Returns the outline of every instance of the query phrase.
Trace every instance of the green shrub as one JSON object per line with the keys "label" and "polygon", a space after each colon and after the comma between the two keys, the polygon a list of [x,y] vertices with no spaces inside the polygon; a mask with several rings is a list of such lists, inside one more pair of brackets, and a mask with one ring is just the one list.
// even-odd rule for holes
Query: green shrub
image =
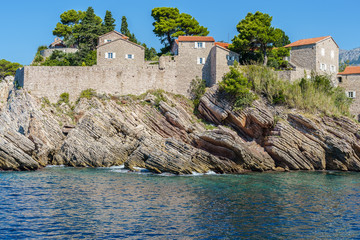
{"label": "green shrub", "polygon": [[80,94],[80,95],[79,99],[83,98],[90,99],[96,95],[96,91],[93,89],[85,89],[87,90],[83,90]]}
{"label": "green shrub", "polygon": [[250,91],[252,87],[252,83],[245,77],[243,75],[236,67],[236,64],[235,67],[230,67],[230,72],[226,74],[223,78],[223,80],[220,84],[220,88],[221,90],[226,92],[226,93],[230,94],[231,97],[235,99],[234,104],[235,110],[251,105],[251,104],[255,99],[255,95]]}
{"label": "green shrub", "polygon": [[63,103],[64,103],[68,104],[69,102],[69,93],[65,92],[61,94],[60,97],[60,98],[57,103],[59,105]]}
{"label": "green shrub", "polygon": [[192,80],[190,87],[190,93],[195,109],[197,108],[200,102],[200,98],[205,94],[206,90],[206,81],[197,77],[196,78]]}
{"label": "green shrub", "polygon": [[159,90],[151,91],[151,95],[152,94],[156,97],[154,101],[155,102],[155,106],[158,107],[161,101],[167,102],[167,100],[164,94],[165,92],[164,90],[158,89]]}

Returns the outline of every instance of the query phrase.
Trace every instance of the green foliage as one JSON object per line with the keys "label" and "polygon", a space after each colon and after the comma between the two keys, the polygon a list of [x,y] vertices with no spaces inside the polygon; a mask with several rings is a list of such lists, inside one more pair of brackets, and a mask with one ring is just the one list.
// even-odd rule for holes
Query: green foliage
{"label": "green foliage", "polygon": [[122,16],[122,19],[120,32],[125,35],[128,36],[130,35],[130,32],[128,28],[127,18],[124,16]]}
{"label": "green foliage", "polygon": [[[264,66],[267,64],[267,50],[273,46],[277,42],[281,39],[283,31],[282,31],[271,26],[272,17],[267,14],[262,13],[258,11],[254,14],[248,13],[246,17],[238,23],[237,28],[239,35],[234,37],[232,40],[232,45],[230,45],[230,49],[240,53],[242,63],[248,63],[254,60],[259,61],[261,56],[254,51],[259,50],[259,54],[262,54]],[[259,59],[254,59],[256,57]]]}
{"label": "green foliage", "polygon": [[112,16],[112,13],[110,11],[106,11],[106,12],[103,25],[104,33],[105,33],[115,30],[116,24],[115,25],[115,20]]}
{"label": "green foliage", "polygon": [[152,47],[149,49],[144,42],[143,44],[141,45],[145,47],[145,60],[150,61],[155,61],[159,60],[159,56],[157,54],[156,50]]}
{"label": "green foliage", "polygon": [[346,97],[345,92],[342,88],[332,86],[329,77],[321,75],[311,74],[311,79],[303,78],[293,83],[279,79],[276,73],[267,67],[253,65],[243,66],[242,71],[252,84],[252,89],[256,94],[264,96],[273,104],[282,104],[291,108],[295,108],[303,110],[310,113],[320,113],[328,115],[345,115],[350,116],[349,109],[352,100]]}
{"label": "green foliage", "polygon": [[350,62],[348,59],[347,61],[343,62],[345,61],[341,61],[339,65],[339,72],[343,72],[347,66],[350,66]]}
{"label": "green foliage", "polygon": [[252,83],[245,77],[243,75],[236,67],[230,67],[230,72],[226,74],[223,78],[223,80],[220,84],[220,89],[231,95],[231,97],[235,99],[234,105],[235,109],[240,109],[246,106],[249,106],[255,99],[255,95],[250,91],[252,87]]}
{"label": "green foliage", "polygon": [[22,67],[22,65],[18,63],[13,63],[8,61],[4,59],[1,59],[0,62],[0,80],[6,77],[7,76],[15,76],[16,70],[21,67]]}
{"label": "green foliage", "polygon": [[167,102],[167,100],[164,93],[165,93],[165,91],[160,89],[157,90],[149,92],[152,94],[156,97],[154,101],[155,102],[155,106],[158,107],[161,101]]}
{"label": "green foliage", "polygon": [[180,13],[177,8],[163,7],[154,8],[151,15],[155,20],[153,24],[154,28],[153,32],[154,32],[156,36],[160,38],[161,43],[164,44],[164,48],[160,51],[163,53],[170,51],[170,49],[176,37],[183,35],[192,35],[205,36],[209,34],[209,31],[204,27],[199,24],[197,20],[190,15],[185,13]]}
{"label": "green foliage", "polygon": [[190,87],[190,94],[195,108],[196,110],[200,102],[200,98],[205,94],[206,90],[206,81],[197,77],[196,78],[192,80]]}
{"label": "green foliage", "polygon": [[59,105],[63,103],[64,103],[68,104],[69,102],[69,93],[65,92],[61,94],[60,97],[60,98],[57,103]]}
{"label": "green foliage", "polygon": [[273,44],[274,47],[283,47],[291,43],[290,39],[289,38],[285,33],[283,30],[279,29],[276,29],[274,30],[279,32],[277,33],[281,36],[280,37],[277,41],[276,40]]}
{"label": "green foliage", "polygon": [[80,94],[80,95],[79,99],[83,98],[90,99],[96,95],[96,91],[93,89],[85,89],[87,90],[83,90]]}
{"label": "green foliage", "polygon": [[289,48],[279,47],[280,48],[275,48],[273,49],[269,52],[267,66],[276,69],[284,69],[288,68],[288,61],[284,60],[285,57],[289,57],[290,55],[290,50]]}

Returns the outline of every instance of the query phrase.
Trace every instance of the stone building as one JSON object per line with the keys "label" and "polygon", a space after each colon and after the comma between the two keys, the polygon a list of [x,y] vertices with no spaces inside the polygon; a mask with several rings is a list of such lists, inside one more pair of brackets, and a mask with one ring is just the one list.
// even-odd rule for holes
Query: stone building
{"label": "stone building", "polygon": [[184,79],[190,80],[195,78],[196,76],[206,80],[207,86],[211,86],[222,80],[223,75],[229,71],[229,66],[233,65],[234,61],[239,61],[239,55],[236,53],[228,50],[229,43],[225,43],[215,42],[214,37],[202,36],[180,36],[173,45],[171,51],[176,57],[178,71]]}
{"label": "stone building", "polygon": [[144,61],[145,53],[145,48],[128,40],[128,37],[116,31],[112,31],[99,37],[97,49],[97,65],[101,66],[108,65],[106,66],[125,65],[140,66],[144,65],[145,59]]}
{"label": "stone building", "polygon": [[[341,87],[345,89],[346,94],[348,97],[353,99],[353,103],[350,108],[350,112],[356,116],[359,121],[360,121],[360,98],[359,94],[360,88],[360,66],[348,66],[343,72],[339,72],[337,76],[338,84]],[[357,95],[358,92],[358,97]]]}
{"label": "stone building", "polygon": [[45,49],[40,51],[40,55],[44,57],[45,58],[49,57],[55,51],[60,51],[66,53],[74,53],[78,51],[79,50],[75,47],[67,47],[63,40],[59,38],[55,38],[54,42],[49,45],[48,49]]}
{"label": "stone building", "polygon": [[[312,71],[321,74],[329,75],[332,79],[335,86],[336,84],[336,75],[338,71],[339,61],[339,48],[337,44],[331,36],[324,36],[326,37],[321,37],[306,39],[299,40],[290,44],[285,46],[287,48],[291,48],[289,61],[290,65],[294,67],[294,71],[299,72],[293,75],[299,78],[300,75],[304,76],[304,70],[308,76]],[[292,80],[297,80],[295,79],[289,79]]]}

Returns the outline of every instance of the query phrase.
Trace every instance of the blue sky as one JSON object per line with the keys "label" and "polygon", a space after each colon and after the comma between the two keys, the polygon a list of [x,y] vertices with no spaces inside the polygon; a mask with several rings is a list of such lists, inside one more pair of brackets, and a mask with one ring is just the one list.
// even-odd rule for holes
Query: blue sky
{"label": "blue sky", "polygon": [[103,18],[107,9],[112,12],[117,24],[116,30],[120,30],[121,18],[124,14],[127,17],[130,31],[134,33],[139,40],[158,49],[162,48],[160,42],[153,32],[151,10],[156,7],[176,7],[182,12],[190,14],[198,20],[200,24],[208,28],[210,35],[218,41],[231,41],[232,37],[237,34],[235,25],[250,12],[261,11],[273,16],[273,26],[283,29],[292,41],[307,38],[331,35],[342,49],[350,49],[360,47],[359,14],[360,0],[340,1],[327,1],[305,0],[299,1],[277,0],[258,0],[254,1],[232,0],[223,1],[209,0],[139,0],[133,1],[125,0],[63,0],[59,1],[37,0],[2,1],[0,9],[0,28],[1,32],[0,43],[0,58],[24,64],[30,64],[39,45],[49,45],[54,39],[52,31],[59,20],[60,14],[70,9],[86,10],[89,5],[94,8],[97,15]]}

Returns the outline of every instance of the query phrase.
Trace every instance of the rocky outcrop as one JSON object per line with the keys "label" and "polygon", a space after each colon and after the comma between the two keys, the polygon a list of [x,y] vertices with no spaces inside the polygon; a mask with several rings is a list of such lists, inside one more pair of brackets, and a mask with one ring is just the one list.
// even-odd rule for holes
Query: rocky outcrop
{"label": "rocky outcrop", "polygon": [[66,165],[76,167],[107,167],[117,165],[123,165],[131,171],[136,171],[140,168],[145,168],[155,173],[169,172],[177,174],[205,173],[210,171],[218,173],[241,173],[247,171],[320,170],[339,170],[360,171],[360,125],[345,117],[335,118],[304,115],[295,110],[283,109],[272,106],[261,99],[256,100],[252,106],[239,111],[232,109],[231,101],[220,93],[216,87],[209,89],[200,101],[199,112],[208,123],[201,121],[193,113],[192,107],[188,100],[182,97],[161,92],[153,94],[149,93],[143,98],[105,96],[83,99],[72,105],[66,103],[50,104],[45,100],[36,99],[24,90],[16,90],[7,85],[6,100],[0,112],[0,170],[35,170],[50,164]]}

